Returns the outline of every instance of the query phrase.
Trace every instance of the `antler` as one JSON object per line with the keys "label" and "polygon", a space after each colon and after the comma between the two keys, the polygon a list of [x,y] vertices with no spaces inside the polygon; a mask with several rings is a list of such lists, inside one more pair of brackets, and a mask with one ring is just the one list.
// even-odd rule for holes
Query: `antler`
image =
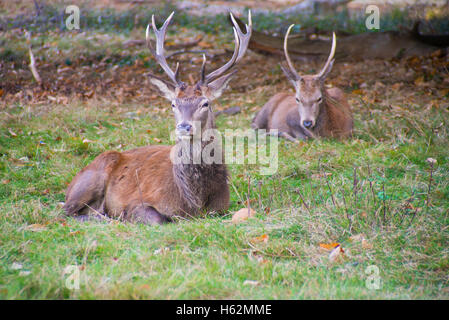
{"label": "antler", "polygon": [[333,34],[332,47],[328,58],[325,65],[324,66],[318,75],[318,77],[322,77],[325,74],[327,69],[331,63],[334,57],[336,49],[336,36],[334,31]]}
{"label": "antler", "polygon": [[156,36],[156,50],[152,47],[149,35],[149,31],[150,25],[147,26],[146,31],[146,42],[149,49],[154,56],[156,60],[175,85],[178,86],[182,84],[182,83],[178,78],[179,67],[179,63],[177,63],[176,68],[174,72],[168,65],[166,59],[164,55],[164,43],[166,34],[166,30],[175,12],[172,12],[168,18],[167,18],[162,27],[158,30],[155,23],[155,18],[152,14],[152,28]]}
{"label": "antler", "polygon": [[295,81],[300,79],[300,76],[295,69],[293,64],[289,56],[288,51],[288,37],[291,30],[294,26],[294,24],[293,24],[291,25],[290,25],[285,36],[284,41],[284,52],[290,71],[291,75],[293,76]]}
{"label": "antler", "polygon": [[235,39],[235,47],[233,55],[231,59],[225,65],[214,71],[206,75],[205,74],[206,57],[203,54],[203,61],[201,69],[201,77],[200,84],[205,85],[211,82],[219,77],[228,71],[240,61],[244,55],[247,49],[252,32],[252,27],[251,11],[248,12],[248,24],[245,25],[246,29],[246,34],[243,34],[231,11],[230,16],[233,24],[233,28]]}

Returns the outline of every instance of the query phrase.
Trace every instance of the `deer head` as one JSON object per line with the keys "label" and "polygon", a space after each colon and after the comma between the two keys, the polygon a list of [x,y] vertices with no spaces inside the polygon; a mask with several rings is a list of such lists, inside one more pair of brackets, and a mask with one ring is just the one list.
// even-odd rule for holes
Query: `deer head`
{"label": "deer head", "polygon": [[[188,85],[179,79],[179,62],[174,72],[168,65],[164,53],[164,45],[166,30],[175,12],[172,12],[160,29],[157,29],[155,22],[154,15],[152,17],[152,28],[156,36],[156,48],[154,49],[150,41],[149,33],[150,25],[147,26],[146,35],[147,45],[158,63],[169,77],[170,81],[164,80],[154,75],[150,74],[150,81],[159,91],[161,95],[170,101],[175,116],[177,137],[190,136],[213,126],[214,117],[211,107],[211,102],[215,99],[221,96],[223,91],[236,71],[233,67],[242,59],[247,49],[252,30],[251,11],[248,15],[248,25],[246,25],[246,34],[243,34],[232,14],[230,12],[235,39],[235,49],[231,58],[226,64],[214,71],[206,74],[206,57],[203,53],[203,61],[200,73],[200,80],[194,85]],[[201,125],[201,129],[197,127]]]}
{"label": "deer head", "polygon": [[302,76],[297,73],[289,56],[287,48],[288,37],[293,25],[288,28],[284,41],[284,51],[288,67],[286,67],[281,64],[282,69],[292,84],[294,85],[296,93],[296,100],[301,121],[301,125],[307,130],[313,129],[315,125],[322,106],[325,102],[324,86],[324,82],[331,70],[334,62],[334,57],[336,46],[336,38],[335,33],[333,33],[332,46],[329,56],[324,66],[318,74],[312,75],[306,75]]}

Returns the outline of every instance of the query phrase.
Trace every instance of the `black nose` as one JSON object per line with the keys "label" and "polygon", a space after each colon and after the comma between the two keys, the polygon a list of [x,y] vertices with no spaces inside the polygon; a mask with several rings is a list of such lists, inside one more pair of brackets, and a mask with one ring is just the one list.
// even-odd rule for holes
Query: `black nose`
{"label": "black nose", "polygon": [[304,127],[308,128],[312,125],[312,121],[303,121],[303,123]]}
{"label": "black nose", "polygon": [[176,127],[179,129],[187,131],[190,131],[192,127],[192,125],[183,122],[183,123],[180,124]]}

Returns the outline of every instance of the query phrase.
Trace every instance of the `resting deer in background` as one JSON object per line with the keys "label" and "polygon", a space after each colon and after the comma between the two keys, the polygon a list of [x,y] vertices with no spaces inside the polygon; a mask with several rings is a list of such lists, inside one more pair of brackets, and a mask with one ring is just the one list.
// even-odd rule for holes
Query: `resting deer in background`
{"label": "resting deer in background", "polygon": [[294,142],[314,137],[329,137],[344,138],[352,136],[353,122],[351,110],[343,91],[337,88],[326,89],[323,83],[333,67],[336,44],[335,32],[333,35],[332,48],[326,63],[321,71],[317,74],[300,76],[295,69],[290,59],[287,48],[288,36],[294,25],[290,25],[284,40],[284,51],[288,67],[281,65],[283,71],[295,88],[296,94],[294,95],[287,92],[278,93],[271,98],[256,115],[252,123],[253,129],[278,129],[278,135]]}
{"label": "resting deer in background", "polygon": [[[220,96],[236,70],[232,69],[243,57],[247,49],[252,29],[251,16],[249,12],[246,34],[243,34],[231,13],[235,42],[235,49],[231,59],[225,65],[206,75],[205,69],[206,59],[203,54],[200,80],[194,85],[187,85],[178,79],[179,62],[174,72],[169,66],[164,55],[164,45],[166,30],[174,14],[173,12],[158,31],[153,15],[152,27],[156,37],[156,46],[154,50],[149,37],[149,24],[146,33],[147,45],[158,63],[170,78],[170,82],[150,74],[150,81],[171,104],[176,122],[176,146],[146,146],[123,152],[108,151],[101,154],[90,164],[77,174],[68,187],[64,209],[68,215],[83,216],[94,211],[124,220],[149,224],[159,224],[170,221],[173,216],[194,216],[202,212],[223,211],[229,207],[229,190],[227,182],[228,175],[226,166],[223,162],[207,164],[181,163],[173,163],[170,156],[174,148],[186,140],[191,140],[193,134],[215,128],[214,115],[210,105],[212,101]],[[201,141],[201,149],[207,145],[207,141]]]}

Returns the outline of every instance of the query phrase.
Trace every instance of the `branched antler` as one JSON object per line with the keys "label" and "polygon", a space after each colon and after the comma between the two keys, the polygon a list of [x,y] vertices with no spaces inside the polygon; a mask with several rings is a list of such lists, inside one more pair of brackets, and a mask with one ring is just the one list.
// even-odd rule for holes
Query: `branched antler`
{"label": "branched antler", "polygon": [[203,61],[201,69],[201,76],[200,85],[206,85],[219,77],[230,70],[234,66],[241,60],[245,53],[248,47],[249,42],[252,32],[252,27],[251,10],[248,13],[248,24],[245,25],[246,29],[246,34],[243,33],[231,12],[230,15],[233,24],[233,28],[235,39],[235,47],[233,55],[229,61],[225,65],[214,71],[206,75],[205,70],[206,58],[203,54]]}
{"label": "branched antler", "polygon": [[174,71],[168,66],[164,52],[164,43],[166,34],[166,30],[175,12],[172,12],[163,25],[158,31],[157,27],[156,27],[154,15],[152,15],[152,28],[156,36],[156,49],[154,49],[152,45],[150,40],[149,31],[150,25],[147,26],[146,33],[146,39],[147,45],[150,50],[154,56],[156,60],[175,85],[178,86],[182,84],[180,80],[178,80],[179,67],[179,63],[177,63],[175,71]]}

